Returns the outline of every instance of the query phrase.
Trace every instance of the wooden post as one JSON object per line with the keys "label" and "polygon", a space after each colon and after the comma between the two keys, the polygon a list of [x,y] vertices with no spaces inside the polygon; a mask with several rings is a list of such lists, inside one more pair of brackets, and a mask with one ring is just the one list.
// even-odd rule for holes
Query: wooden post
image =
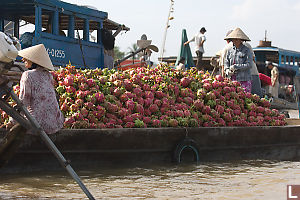
{"label": "wooden post", "polygon": [[83,38],[85,41],[89,41],[89,20],[88,19],[84,19],[84,25],[83,34]]}
{"label": "wooden post", "polygon": [[19,20],[17,19],[15,20],[14,21],[14,36],[17,38],[19,38]]}
{"label": "wooden post", "polygon": [[35,38],[39,38],[40,36],[40,35],[42,28],[42,11],[41,7],[40,7],[36,5],[35,8]]}
{"label": "wooden post", "polygon": [[55,35],[59,35],[59,14],[57,9],[56,11],[54,11],[52,18],[52,33]]}
{"label": "wooden post", "polygon": [[68,37],[73,38],[74,38],[74,34],[75,22],[75,17],[72,15],[70,15],[69,18],[68,33]]}

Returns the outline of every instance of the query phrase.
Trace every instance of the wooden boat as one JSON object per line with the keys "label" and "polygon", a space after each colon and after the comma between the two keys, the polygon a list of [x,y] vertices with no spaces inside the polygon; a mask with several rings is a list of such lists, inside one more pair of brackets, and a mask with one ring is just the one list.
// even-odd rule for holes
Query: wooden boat
{"label": "wooden boat", "polygon": [[[232,127],[188,128],[151,128],[139,129],[135,128],[121,129],[66,129],[50,136],[58,148],[66,158],[72,161],[72,166],[76,169],[85,169],[107,165],[120,165],[127,164],[134,165],[154,163],[169,163],[173,162],[177,163],[191,161],[201,162],[212,161],[222,161],[252,159],[291,160],[298,160],[300,157],[300,129],[299,122],[294,121],[292,125],[281,127]],[[61,166],[39,137],[34,135],[26,135],[23,141],[22,146],[19,150],[6,166],[0,169],[0,173],[13,173],[25,171],[62,170]],[[3,137],[4,133],[0,133]]]}
{"label": "wooden boat", "polygon": [[0,140],[0,168],[6,164],[14,155],[18,149],[24,137],[26,131],[23,127],[18,124],[19,125],[14,126],[8,133],[3,136],[2,140]]}

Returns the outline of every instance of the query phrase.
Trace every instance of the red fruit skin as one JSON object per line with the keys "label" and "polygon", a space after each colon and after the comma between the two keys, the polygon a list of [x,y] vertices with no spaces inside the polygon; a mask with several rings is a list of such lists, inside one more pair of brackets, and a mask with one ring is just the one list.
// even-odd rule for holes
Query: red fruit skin
{"label": "red fruit skin", "polygon": [[153,119],[152,122],[152,126],[155,127],[161,127],[161,123],[160,120],[156,119]]}
{"label": "red fruit skin", "polygon": [[180,84],[184,87],[188,87],[191,81],[190,78],[186,77],[185,77],[180,80]]}
{"label": "red fruit skin", "polygon": [[159,109],[157,105],[158,104],[151,104],[149,107],[149,111],[152,113],[154,113],[158,111],[159,111]]}
{"label": "red fruit skin", "polygon": [[215,76],[215,79],[222,82],[223,80],[224,82],[224,78],[220,75],[219,74]]}

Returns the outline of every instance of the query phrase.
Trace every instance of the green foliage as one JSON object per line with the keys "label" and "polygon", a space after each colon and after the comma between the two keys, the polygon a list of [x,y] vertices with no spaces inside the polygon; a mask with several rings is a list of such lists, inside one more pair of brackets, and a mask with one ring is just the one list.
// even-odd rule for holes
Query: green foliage
{"label": "green foliage", "polygon": [[122,59],[125,55],[125,52],[120,51],[120,48],[117,46],[115,46],[114,49],[114,60],[118,60]]}

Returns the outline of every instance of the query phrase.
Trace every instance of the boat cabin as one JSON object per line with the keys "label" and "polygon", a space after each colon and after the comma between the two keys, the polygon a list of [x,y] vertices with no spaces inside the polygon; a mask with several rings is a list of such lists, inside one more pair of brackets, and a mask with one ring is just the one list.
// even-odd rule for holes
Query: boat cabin
{"label": "boat cabin", "polygon": [[[300,52],[289,50],[271,46],[271,41],[260,41],[260,45],[252,49],[255,54],[256,64],[259,72],[264,74],[270,77],[270,70],[266,66],[266,60],[276,64],[279,71],[279,97],[290,101],[295,102],[296,100],[296,96],[295,92],[299,93],[299,85],[300,74],[299,70],[300,58]],[[298,86],[297,91],[294,91],[297,89],[293,86]]]}
{"label": "boat cabin", "polygon": [[[13,23],[13,32],[15,37],[19,38],[22,48],[26,48],[30,46],[42,43],[44,44],[54,65],[57,66],[64,66],[69,63],[78,67],[85,68],[104,68],[104,49],[102,33],[103,29],[109,30],[114,37],[122,30],[128,31],[130,29],[124,25],[119,24],[108,19],[108,13],[96,9],[88,6],[82,6],[68,3],[58,0],[10,0],[0,2],[0,31],[5,32],[7,24]],[[35,29],[21,34],[19,30],[28,25],[32,25]]]}

